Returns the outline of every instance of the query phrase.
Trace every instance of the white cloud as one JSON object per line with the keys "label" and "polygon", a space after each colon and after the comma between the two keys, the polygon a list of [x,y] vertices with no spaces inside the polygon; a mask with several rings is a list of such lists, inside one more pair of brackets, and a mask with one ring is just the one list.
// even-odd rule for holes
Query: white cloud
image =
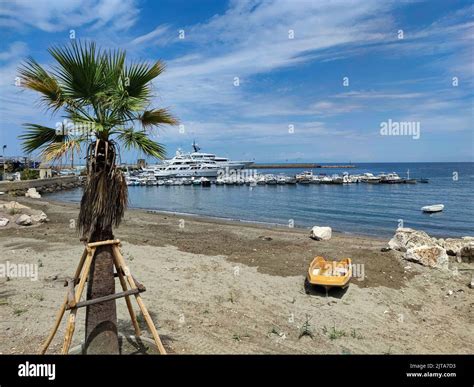
{"label": "white cloud", "polygon": [[135,45],[140,45],[150,43],[154,45],[163,45],[171,40],[169,33],[169,25],[160,25],[152,31],[148,33],[135,38],[128,44],[132,46]]}
{"label": "white cloud", "polygon": [[27,47],[26,43],[20,41],[16,41],[18,42],[11,43],[7,50],[2,52],[0,52],[0,61],[9,61],[9,60],[18,58],[20,56],[24,55],[27,51]]}
{"label": "white cloud", "polygon": [[135,0],[38,0],[34,1],[28,0],[15,0],[7,2],[3,2],[0,11],[0,25],[16,28],[21,28],[27,26],[39,29],[48,32],[57,32],[76,28],[84,26],[90,26],[94,28],[98,28],[108,25],[117,30],[122,30],[127,29],[136,23],[138,15],[138,11]]}

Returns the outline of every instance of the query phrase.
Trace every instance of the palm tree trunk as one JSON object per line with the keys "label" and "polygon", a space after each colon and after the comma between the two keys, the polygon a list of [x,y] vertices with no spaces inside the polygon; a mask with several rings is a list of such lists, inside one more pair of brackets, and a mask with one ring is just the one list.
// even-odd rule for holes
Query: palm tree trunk
{"label": "palm tree trunk", "polygon": [[[119,349],[117,325],[116,300],[113,300],[85,307],[86,309],[85,354],[119,354]],[[111,246],[100,246],[97,249],[91,266],[87,290],[87,299],[93,299],[115,293],[114,265]],[[112,229],[110,226],[110,230],[96,232],[91,239],[91,242],[105,240],[113,239]]]}
{"label": "palm tree trunk", "polygon": [[[115,166],[115,160],[116,150],[113,142],[106,140],[97,140],[89,145],[88,176],[84,189],[79,217],[79,228],[89,242],[95,242],[114,239],[111,226],[117,226],[122,218],[127,201],[127,188],[123,175]],[[112,300],[88,306],[86,312],[85,353],[90,354],[119,354],[117,323],[116,301]],[[110,295],[115,293],[115,286],[113,254],[111,245],[97,247],[90,270],[87,291],[87,300]]]}

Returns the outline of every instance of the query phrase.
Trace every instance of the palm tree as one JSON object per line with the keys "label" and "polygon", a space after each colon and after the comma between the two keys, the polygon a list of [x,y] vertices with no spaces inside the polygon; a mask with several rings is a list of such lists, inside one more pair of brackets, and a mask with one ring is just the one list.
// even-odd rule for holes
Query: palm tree
{"label": "palm tree", "polygon": [[[25,124],[26,130],[20,137],[27,153],[38,151],[49,161],[59,160],[83,148],[86,153],[87,173],[77,225],[83,241],[91,242],[114,239],[113,228],[120,224],[128,202],[127,188],[123,174],[117,167],[117,160],[120,156],[120,146],[126,149],[134,148],[149,156],[165,158],[165,147],[151,139],[153,129],[165,125],[175,125],[179,122],[164,108],[152,109],[148,108],[152,98],[152,81],[164,71],[164,63],[160,61],[150,64],[143,62],[126,64],[126,53],[121,50],[101,50],[93,43],[78,43],[74,42],[62,47],[53,47],[48,50],[56,63],[48,71],[31,57],[24,61],[19,69],[19,75],[22,87],[36,91],[41,95],[40,102],[53,113],[62,112],[64,117],[82,130],[71,131],[69,123],[57,129],[35,124]],[[87,353],[118,353],[117,319],[115,301],[87,306],[86,315],[85,347]],[[111,246],[105,246],[97,249],[90,272],[87,290],[87,300],[114,293],[115,287]]]}

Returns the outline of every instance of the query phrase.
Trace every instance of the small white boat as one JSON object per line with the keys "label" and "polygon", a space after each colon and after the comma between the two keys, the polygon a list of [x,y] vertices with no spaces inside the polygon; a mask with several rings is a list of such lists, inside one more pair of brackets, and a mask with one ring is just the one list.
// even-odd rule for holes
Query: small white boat
{"label": "small white boat", "polygon": [[439,204],[435,205],[425,206],[421,208],[422,211],[428,213],[432,213],[439,212],[443,211],[444,207],[444,205],[442,204]]}

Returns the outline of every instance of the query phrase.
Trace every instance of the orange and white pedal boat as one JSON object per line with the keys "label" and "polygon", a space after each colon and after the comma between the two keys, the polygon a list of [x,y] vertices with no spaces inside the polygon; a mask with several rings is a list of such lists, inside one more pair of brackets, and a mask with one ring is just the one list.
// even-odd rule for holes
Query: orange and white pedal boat
{"label": "orange and white pedal boat", "polygon": [[330,288],[341,288],[343,289],[348,287],[352,276],[352,263],[350,258],[345,258],[339,261],[329,261],[319,256],[314,258],[309,267],[305,282],[305,288],[308,294],[311,285],[321,286],[326,289],[326,295]]}

